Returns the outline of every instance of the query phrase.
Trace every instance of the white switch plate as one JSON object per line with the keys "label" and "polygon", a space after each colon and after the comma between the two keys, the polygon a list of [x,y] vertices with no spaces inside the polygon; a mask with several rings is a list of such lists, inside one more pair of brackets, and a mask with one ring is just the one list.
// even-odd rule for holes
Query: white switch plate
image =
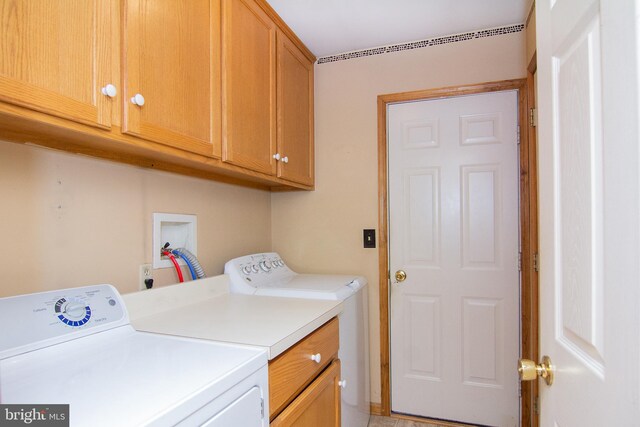
{"label": "white switch plate", "polygon": [[147,290],[147,288],[145,282],[146,279],[152,279],[152,264],[142,264],[141,266],[140,264],[139,275],[139,290]]}

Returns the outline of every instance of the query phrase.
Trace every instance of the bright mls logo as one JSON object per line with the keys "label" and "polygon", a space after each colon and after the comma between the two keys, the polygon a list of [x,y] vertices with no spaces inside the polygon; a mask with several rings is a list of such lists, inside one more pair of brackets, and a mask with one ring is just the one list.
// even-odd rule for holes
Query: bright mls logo
{"label": "bright mls logo", "polygon": [[0,407],[0,426],[26,426],[69,427],[69,405],[65,404],[47,405],[2,404]]}

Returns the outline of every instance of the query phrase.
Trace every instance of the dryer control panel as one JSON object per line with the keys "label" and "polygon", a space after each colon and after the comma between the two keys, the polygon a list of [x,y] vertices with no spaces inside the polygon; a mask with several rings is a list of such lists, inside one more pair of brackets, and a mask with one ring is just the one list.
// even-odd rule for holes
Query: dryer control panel
{"label": "dryer control panel", "polygon": [[273,252],[271,253],[259,253],[236,258],[229,261],[225,264],[224,273],[229,275],[231,284],[232,292],[237,293],[251,294],[255,293],[255,288],[266,286],[270,284],[280,283],[296,275],[285,263],[277,253]]}
{"label": "dryer control panel", "polygon": [[12,355],[59,343],[123,325],[127,325],[129,321],[125,306],[117,290],[111,285],[104,284],[9,297],[0,299],[0,321],[3,326],[3,338],[0,342],[0,359]]}

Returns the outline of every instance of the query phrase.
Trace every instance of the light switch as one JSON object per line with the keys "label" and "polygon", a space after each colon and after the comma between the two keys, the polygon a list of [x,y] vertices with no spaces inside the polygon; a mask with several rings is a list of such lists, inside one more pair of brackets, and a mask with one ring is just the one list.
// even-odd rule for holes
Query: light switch
{"label": "light switch", "polygon": [[366,248],[375,248],[376,246],[375,229],[364,229],[363,232],[363,247]]}

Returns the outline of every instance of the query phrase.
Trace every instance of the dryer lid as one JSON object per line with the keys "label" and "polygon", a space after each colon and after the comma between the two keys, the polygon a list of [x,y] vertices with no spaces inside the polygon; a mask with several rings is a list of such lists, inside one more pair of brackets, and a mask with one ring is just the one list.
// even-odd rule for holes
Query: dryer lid
{"label": "dryer lid", "polygon": [[297,274],[263,283],[256,287],[256,294],[274,296],[335,300],[343,300],[354,294],[361,288],[367,284],[366,280],[362,276],[346,275]]}

